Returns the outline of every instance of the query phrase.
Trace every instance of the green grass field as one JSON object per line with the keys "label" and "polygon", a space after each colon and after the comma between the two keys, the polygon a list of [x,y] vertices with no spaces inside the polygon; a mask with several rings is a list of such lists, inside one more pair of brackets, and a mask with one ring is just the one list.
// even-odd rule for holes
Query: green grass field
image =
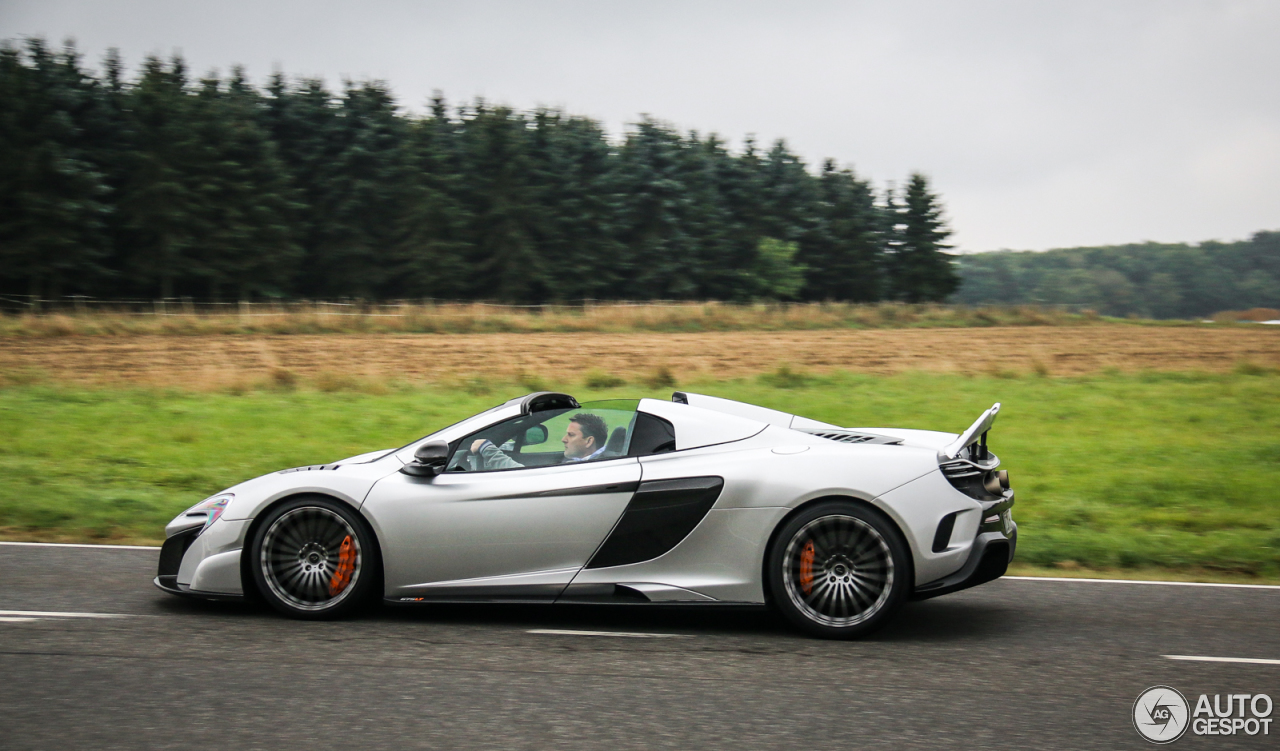
{"label": "green grass field", "polygon": [[[754,402],[842,425],[915,427],[959,431],[995,400],[1005,404],[991,441],[1018,490],[1019,562],[1052,569],[1161,570],[1193,576],[1280,578],[1280,376],[1273,371],[1247,368],[1231,374],[1211,375],[1191,373],[1101,374],[1090,377],[965,377],[919,373],[885,377],[838,374],[819,377],[785,370],[750,380],[679,383],[681,388]],[[521,386],[479,382],[460,390],[408,384],[338,392],[298,387],[231,394],[156,390],[92,390],[45,383],[0,388],[0,537],[13,540],[159,542],[164,523],[188,505],[241,480],[280,468],[329,461],[364,451],[399,445],[522,392]],[[550,384],[586,399],[626,395],[668,398],[671,391],[642,385],[592,389],[581,384]]]}

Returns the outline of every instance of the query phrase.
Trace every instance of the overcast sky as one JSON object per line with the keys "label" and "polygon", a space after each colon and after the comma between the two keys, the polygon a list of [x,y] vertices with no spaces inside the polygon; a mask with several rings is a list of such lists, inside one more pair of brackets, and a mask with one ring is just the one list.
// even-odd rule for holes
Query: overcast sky
{"label": "overcast sky", "polygon": [[54,43],[71,36],[94,67],[108,47],[118,47],[134,71],[144,55],[182,53],[196,74],[240,64],[259,82],[277,67],[292,75],[321,76],[337,88],[343,78],[387,80],[405,107],[418,111],[436,88],[452,102],[480,97],[525,109],[545,104],[600,119],[615,135],[645,112],[684,130],[716,131],[739,147],[747,133],[766,143],[782,137],[814,167],[828,156],[881,186],[921,170],[942,196],[960,250],[1029,249],[1129,242],[1240,239],[1259,229],[1280,229],[1280,3],[1273,0],[1208,1],[1150,0],[810,2],[473,2],[290,0],[0,0],[0,39],[40,34]]}

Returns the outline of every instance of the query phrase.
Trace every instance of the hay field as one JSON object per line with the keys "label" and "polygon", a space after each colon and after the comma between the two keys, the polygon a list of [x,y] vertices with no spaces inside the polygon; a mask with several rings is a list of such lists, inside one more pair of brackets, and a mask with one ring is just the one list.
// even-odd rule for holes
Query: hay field
{"label": "hay field", "polygon": [[[1104,325],[1110,321],[1090,311],[1074,312],[1059,308],[1031,306],[972,307],[937,304],[873,303],[747,303],[663,301],[528,305],[443,302],[283,302],[199,303],[186,299],[163,301],[92,301],[24,303],[0,296],[0,306],[8,315],[0,315],[0,336],[55,337],[82,335],[125,336],[147,334],[170,335],[243,334],[527,333],[532,332],[664,333],[718,331],[775,331],[867,328]],[[1160,325],[1188,325],[1184,320]]]}
{"label": "hay field", "polygon": [[0,379],[13,384],[46,380],[79,385],[180,387],[199,391],[310,384],[326,390],[343,390],[354,383],[423,382],[462,384],[475,379],[522,383],[580,384],[592,374],[605,374],[611,383],[741,378],[783,369],[816,374],[840,372],[886,375],[911,371],[1011,377],[1021,375],[1075,376],[1098,372],[1270,370],[1280,368],[1280,326],[1137,326],[1116,324],[1079,326],[674,333],[626,333],[372,334],[0,337]]}

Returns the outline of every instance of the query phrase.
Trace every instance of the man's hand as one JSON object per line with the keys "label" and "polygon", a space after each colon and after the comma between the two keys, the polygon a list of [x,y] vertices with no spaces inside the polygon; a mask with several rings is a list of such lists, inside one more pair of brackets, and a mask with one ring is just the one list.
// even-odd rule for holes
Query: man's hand
{"label": "man's hand", "polygon": [[476,439],[471,445],[470,449],[472,453],[479,453],[480,449],[487,439]]}

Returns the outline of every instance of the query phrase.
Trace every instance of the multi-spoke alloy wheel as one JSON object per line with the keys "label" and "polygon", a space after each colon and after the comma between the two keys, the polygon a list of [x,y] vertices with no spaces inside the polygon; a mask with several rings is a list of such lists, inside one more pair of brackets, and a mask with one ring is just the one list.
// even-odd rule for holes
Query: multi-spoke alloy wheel
{"label": "multi-spoke alloy wheel", "polygon": [[273,606],[290,615],[307,618],[333,617],[348,610],[368,589],[370,559],[377,554],[369,546],[370,536],[354,513],[329,499],[302,499],[276,508],[265,518],[253,539],[254,577],[260,591]]}
{"label": "multi-spoke alloy wheel", "polygon": [[780,533],[770,556],[769,577],[774,602],[791,620],[812,633],[830,637],[849,637],[869,632],[880,625],[905,597],[909,573],[906,569],[905,547],[896,531],[882,515],[871,509],[848,502],[828,502],[807,510],[791,520]]}

